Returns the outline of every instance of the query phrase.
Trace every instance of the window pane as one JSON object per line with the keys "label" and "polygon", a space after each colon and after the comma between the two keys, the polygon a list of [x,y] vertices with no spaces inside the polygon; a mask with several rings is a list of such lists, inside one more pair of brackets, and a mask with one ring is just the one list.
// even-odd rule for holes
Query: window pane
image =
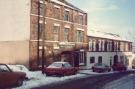
{"label": "window pane", "polygon": [[64,16],[64,20],[69,21],[69,11],[65,11]]}
{"label": "window pane", "polygon": [[95,57],[90,57],[90,63],[95,63]]}
{"label": "window pane", "polygon": [[54,41],[58,41],[59,39],[59,28],[60,30],[59,26],[54,26],[53,31]]}
{"label": "window pane", "polygon": [[65,28],[64,31],[64,41],[68,41],[69,32],[69,28]]}

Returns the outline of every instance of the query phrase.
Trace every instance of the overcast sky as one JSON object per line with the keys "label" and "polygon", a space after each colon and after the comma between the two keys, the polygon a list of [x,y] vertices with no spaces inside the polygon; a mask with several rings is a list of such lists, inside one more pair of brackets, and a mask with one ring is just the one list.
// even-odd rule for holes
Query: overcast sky
{"label": "overcast sky", "polygon": [[[132,39],[134,35],[134,39],[135,37],[135,0],[66,0],[72,3],[74,5],[87,12],[88,14],[88,29],[91,30],[97,30],[105,32],[110,32],[118,34],[127,39]],[[135,39],[133,40],[135,41]]]}

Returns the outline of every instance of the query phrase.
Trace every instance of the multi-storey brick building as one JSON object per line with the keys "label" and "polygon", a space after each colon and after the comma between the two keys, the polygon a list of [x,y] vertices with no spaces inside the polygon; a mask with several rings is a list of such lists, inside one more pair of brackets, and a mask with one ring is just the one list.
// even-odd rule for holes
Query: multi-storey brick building
{"label": "multi-storey brick building", "polygon": [[89,51],[87,53],[87,66],[85,67],[90,68],[91,68],[91,66],[95,63],[104,63],[110,65],[110,66],[115,63],[120,62],[128,66],[129,67],[133,66],[132,65],[133,56],[132,49],[132,42],[122,38],[119,36],[115,34],[110,33],[106,33],[97,31],[89,31],[88,35],[89,39]]}
{"label": "multi-storey brick building", "polygon": [[[16,64],[16,63],[20,64],[24,64],[30,67],[30,68],[34,68],[39,66],[44,63],[46,65],[50,64],[51,62],[60,60],[65,61],[69,61],[72,65],[77,66],[81,65],[81,66],[85,65],[85,52],[84,52],[87,47],[87,34],[86,36],[87,28],[87,13],[83,11],[71,4],[64,0],[23,0],[19,1],[15,0],[14,1],[10,1],[4,0],[6,1],[0,1],[0,3],[5,3],[0,8],[3,13],[0,17],[1,18],[5,18],[5,23],[0,24],[3,28],[4,34],[0,37],[6,39],[2,40],[0,45],[1,49],[2,50],[8,50],[3,52],[1,51],[0,58],[3,59],[3,57],[5,61],[4,63]],[[11,35],[7,35],[6,30],[5,32],[6,28],[10,33],[11,31]],[[7,6],[5,10],[3,10],[5,4],[5,6]],[[12,10],[12,13],[10,13],[10,10]],[[15,45],[13,46],[10,48],[11,45]],[[9,24],[6,23],[11,23]]]}
{"label": "multi-storey brick building", "polygon": [[[82,62],[84,62],[84,57],[85,53],[80,51],[81,48],[81,50],[87,47],[87,40],[86,36],[87,28],[87,16],[86,12],[83,11],[72,5],[66,1],[62,0],[52,0],[46,1],[40,0],[32,0],[31,9],[31,39],[30,46],[30,59],[35,60],[37,60],[33,62],[35,63],[31,62],[33,66],[33,64],[35,64],[34,66],[38,64],[38,65],[42,64],[43,60],[42,62],[43,57],[43,55],[45,59],[45,63],[48,64],[53,63],[51,62],[60,60],[65,61],[69,61],[72,65],[77,66],[79,66],[79,61],[83,60]],[[44,51],[44,55],[43,54],[43,49]],[[76,57],[80,56],[79,57],[79,58]],[[44,49],[43,47],[44,44]]]}

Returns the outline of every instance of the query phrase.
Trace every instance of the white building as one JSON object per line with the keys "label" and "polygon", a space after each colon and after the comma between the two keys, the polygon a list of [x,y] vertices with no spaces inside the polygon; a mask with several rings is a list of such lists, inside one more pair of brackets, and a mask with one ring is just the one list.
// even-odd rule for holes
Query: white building
{"label": "white building", "polygon": [[121,38],[119,35],[109,33],[105,33],[97,31],[90,31],[88,32],[89,46],[89,51],[87,53],[86,67],[89,68],[91,68],[93,64],[98,63],[103,63],[107,64],[111,66],[113,63],[120,62],[128,66],[129,67],[131,67],[132,63],[133,56],[131,55],[133,54],[132,51],[132,42],[129,41]]}
{"label": "white building", "polygon": [[29,57],[29,49],[30,31],[30,6],[31,8],[30,0],[0,0],[0,33],[0,63],[4,63],[13,64],[11,63],[18,64],[23,64],[28,65]]}

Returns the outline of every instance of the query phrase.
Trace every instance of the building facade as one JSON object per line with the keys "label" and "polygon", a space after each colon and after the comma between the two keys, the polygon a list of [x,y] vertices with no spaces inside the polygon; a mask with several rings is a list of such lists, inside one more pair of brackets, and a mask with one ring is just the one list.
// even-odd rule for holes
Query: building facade
{"label": "building facade", "polygon": [[[47,65],[53,62],[54,61],[68,61],[74,66],[81,66],[85,65],[85,54],[86,56],[85,49],[86,51],[88,47],[87,40],[87,13],[83,11],[71,4],[64,0],[22,0],[20,1],[16,0],[12,1],[6,0],[4,1],[0,1],[1,5],[0,4],[0,9],[2,12],[1,16],[0,14],[0,19],[2,19],[0,26],[2,29],[0,33],[2,33],[0,39],[0,50],[4,50],[0,52],[0,61],[1,63],[14,64],[23,64],[27,66],[32,69],[39,67],[43,64]],[[3,8],[7,6],[5,9]]]}
{"label": "building facade", "polygon": [[96,31],[90,31],[91,34],[88,34],[89,38],[89,51],[87,53],[87,68],[91,68],[93,64],[98,63],[104,63],[110,65],[108,66],[112,66],[115,63],[120,62],[128,66],[129,67],[133,66],[132,65],[133,56],[132,49],[132,42],[129,41],[121,38],[121,37],[115,34],[108,33],[104,33]]}
{"label": "building facade", "polygon": [[[35,66],[39,66],[42,64],[43,60],[43,55],[45,59],[44,63],[48,65],[54,61],[66,61],[70,62],[73,66],[79,66],[79,60],[84,60],[85,56],[81,57],[86,53],[80,51],[80,49],[85,50],[87,47],[88,46],[87,41],[87,36],[86,38],[87,32],[87,13],[83,11],[72,5],[66,1],[62,0],[50,0],[46,1],[42,0],[32,0],[31,9],[31,36],[30,47],[30,60],[34,60],[35,61],[30,61],[31,65],[31,67]],[[75,58],[79,55],[82,56],[79,58]]]}

